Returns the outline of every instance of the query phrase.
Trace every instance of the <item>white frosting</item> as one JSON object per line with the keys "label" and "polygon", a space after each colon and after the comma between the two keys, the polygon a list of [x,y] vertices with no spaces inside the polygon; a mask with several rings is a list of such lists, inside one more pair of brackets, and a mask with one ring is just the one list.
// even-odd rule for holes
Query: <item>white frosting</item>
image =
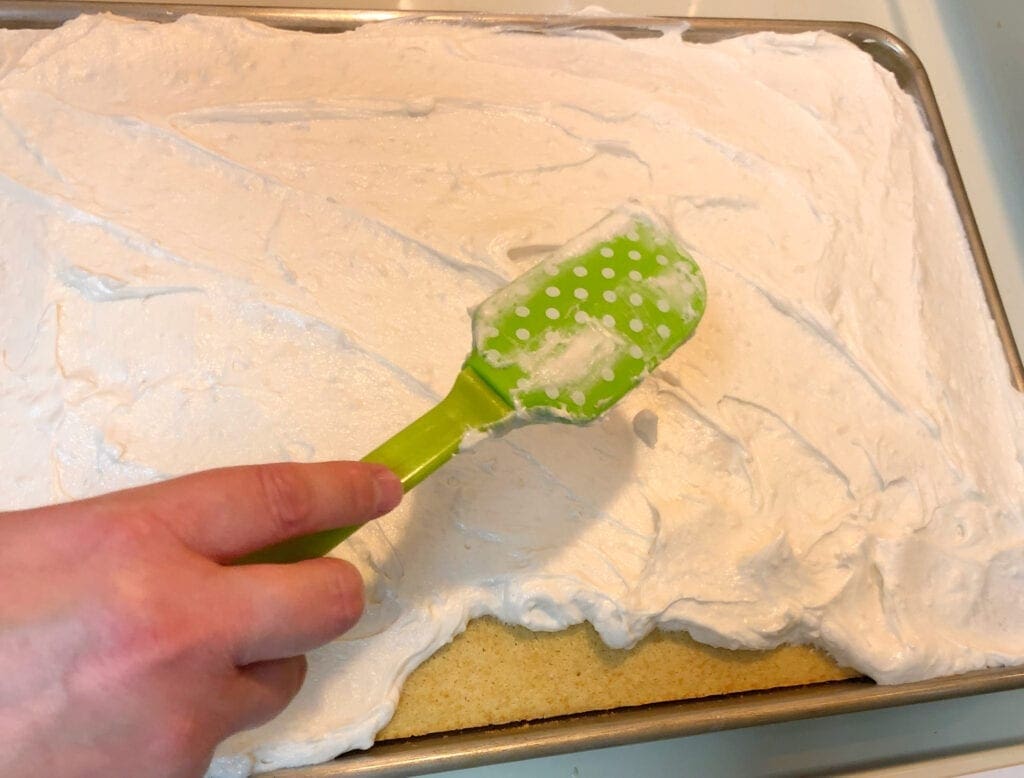
{"label": "white frosting", "polygon": [[467,308],[632,197],[652,207],[684,241],[708,278],[709,307],[696,336],[600,422],[588,427],[535,425],[475,445],[414,491],[397,513],[357,533],[340,551],[367,575],[370,607],[353,633],[311,655],[307,686],[282,717],[224,743],[213,771],[223,775],[312,762],[367,745],[392,714],[403,678],[475,617],[486,614],[544,631],[589,619],[611,646],[629,646],[658,624],[719,646],[765,648],[788,642],[813,642],[885,684],[1024,660],[1024,404],[1012,389],[949,191],[916,107],[890,76],[854,47],[828,34],[754,35],[710,45],[681,44],[677,35],[629,42],[594,33],[546,37],[417,24],[373,26],[340,37],[279,32],[244,22],[196,18],[161,26],[94,16],[49,33],[0,34],[0,397],[2,508],[74,498],[212,466],[270,460],[358,457],[422,412],[446,391],[470,345]]}

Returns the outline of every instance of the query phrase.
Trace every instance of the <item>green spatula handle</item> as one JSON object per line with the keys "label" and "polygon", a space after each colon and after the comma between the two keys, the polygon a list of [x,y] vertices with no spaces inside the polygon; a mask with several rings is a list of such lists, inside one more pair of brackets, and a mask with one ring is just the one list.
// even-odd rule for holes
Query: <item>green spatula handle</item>
{"label": "green spatula handle", "polygon": [[[511,416],[514,410],[482,380],[473,368],[465,367],[460,371],[450,393],[433,408],[363,458],[363,461],[385,465],[399,476],[406,493],[452,457],[457,452],[466,433],[473,430],[484,430]],[[322,556],[349,537],[359,527],[344,527],[288,540],[243,557],[236,564],[293,562]]]}

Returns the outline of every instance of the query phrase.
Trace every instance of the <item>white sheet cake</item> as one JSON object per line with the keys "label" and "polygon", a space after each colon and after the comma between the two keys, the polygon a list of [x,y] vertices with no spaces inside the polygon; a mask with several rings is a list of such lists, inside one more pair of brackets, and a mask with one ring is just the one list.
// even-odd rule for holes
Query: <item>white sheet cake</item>
{"label": "white sheet cake", "polygon": [[191,17],[164,26],[103,16],[78,19],[55,31],[0,33],[0,413],[4,509],[38,505],[233,463],[359,457],[433,404],[446,391],[470,345],[467,310],[536,261],[627,203],[639,202],[665,221],[706,272],[709,307],[696,336],[608,415],[591,426],[540,425],[477,443],[412,493],[396,513],[360,531],[337,552],[358,564],[366,576],[369,608],[354,631],[312,655],[307,686],[279,719],[226,741],[212,769],[218,776],[309,763],[369,745],[391,717],[407,674],[480,615],[545,632],[588,621],[608,646],[627,649],[653,629],[684,630],[713,647],[757,649],[807,643],[885,684],[1024,661],[1024,405],[1012,386],[950,193],[918,110],[888,74],[852,45],[828,34],[755,34],[704,46],[682,42],[677,31],[631,41],[591,31],[542,36],[419,22],[373,25],[340,36],[284,32],[237,20]]}

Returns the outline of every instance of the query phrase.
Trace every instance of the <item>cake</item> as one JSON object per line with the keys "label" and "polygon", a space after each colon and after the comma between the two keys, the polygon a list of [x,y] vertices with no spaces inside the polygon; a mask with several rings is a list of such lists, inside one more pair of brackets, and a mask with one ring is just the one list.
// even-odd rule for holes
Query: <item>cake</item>
{"label": "cake", "polygon": [[634,706],[850,679],[858,674],[840,666],[820,650],[804,645],[787,645],[768,651],[746,651],[716,648],[695,642],[686,632],[654,630],[628,650],[609,648],[586,622],[557,632],[539,632],[503,624],[489,616],[470,622],[465,631],[419,666],[404,683],[395,715],[377,735],[376,742],[482,727]]}
{"label": "cake", "polygon": [[[3,31],[0,42],[0,297],[4,510],[73,499],[216,466],[266,461],[358,458],[432,405],[448,388],[470,346],[468,308],[612,213],[638,203],[663,220],[705,271],[708,309],[695,337],[601,420],[589,426],[537,425],[475,442],[409,496],[399,511],[361,530],[335,552],[359,565],[367,582],[368,608],[355,630],[312,654],[304,690],[278,719],[222,743],[210,772],[229,776],[315,762],[370,744],[393,716],[405,678],[476,619],[477,648],[589,622],[612,663],[652,632],[644,646],[687,632],[717,664],[717,688],[736,679],[750,649],[790,657],[746,686],[773,686],[864,673],[884,684],[1024,662],[1024,405],[1011,382],[948,186],[917,108],[890,75],[848,42],[824,33],[748,35],[703,46],[681,41],[678,29],[631,41],[590,30],[543,35],[416,21],[370,25],[340,36],[285,32],[241,20],[189,17],[164,25],[93,15],[51,31]],[[393,736],[488,720],[455,712],[428,723],[403,712]],[[504,689],[548,666],[538,658],[507,670]],[[568,702],[551,697],[514,716],[558,715]],[[582,669],[573,699],[600,708]],[[567,638],[575,659],[591,637],[578,625]],[[709,693],[696,681],[668,689],[668,695]]]}

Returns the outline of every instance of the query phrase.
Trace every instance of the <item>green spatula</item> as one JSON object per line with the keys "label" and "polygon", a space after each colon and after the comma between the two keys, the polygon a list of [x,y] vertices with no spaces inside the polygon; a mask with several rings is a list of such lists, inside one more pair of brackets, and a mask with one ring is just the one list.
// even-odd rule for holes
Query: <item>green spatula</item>
{"label": "green spatula", "polygon": [[[398,475],[407,492],[455,454],[468,432],[487,430],[510,422],[559,421],[584,424],[599,417],[691,336],[703,313],[706,300],[705,282],[697,264],[647,219],[638,218],[624,230],[583,250],[544,261],[484,301],[472,316],[473,348],[448,395],[437,405],[363,459],[388,466]],[[289,562],[324,555],[356,530],[353,526],[296,538],[249,555],[242,563]]]}

